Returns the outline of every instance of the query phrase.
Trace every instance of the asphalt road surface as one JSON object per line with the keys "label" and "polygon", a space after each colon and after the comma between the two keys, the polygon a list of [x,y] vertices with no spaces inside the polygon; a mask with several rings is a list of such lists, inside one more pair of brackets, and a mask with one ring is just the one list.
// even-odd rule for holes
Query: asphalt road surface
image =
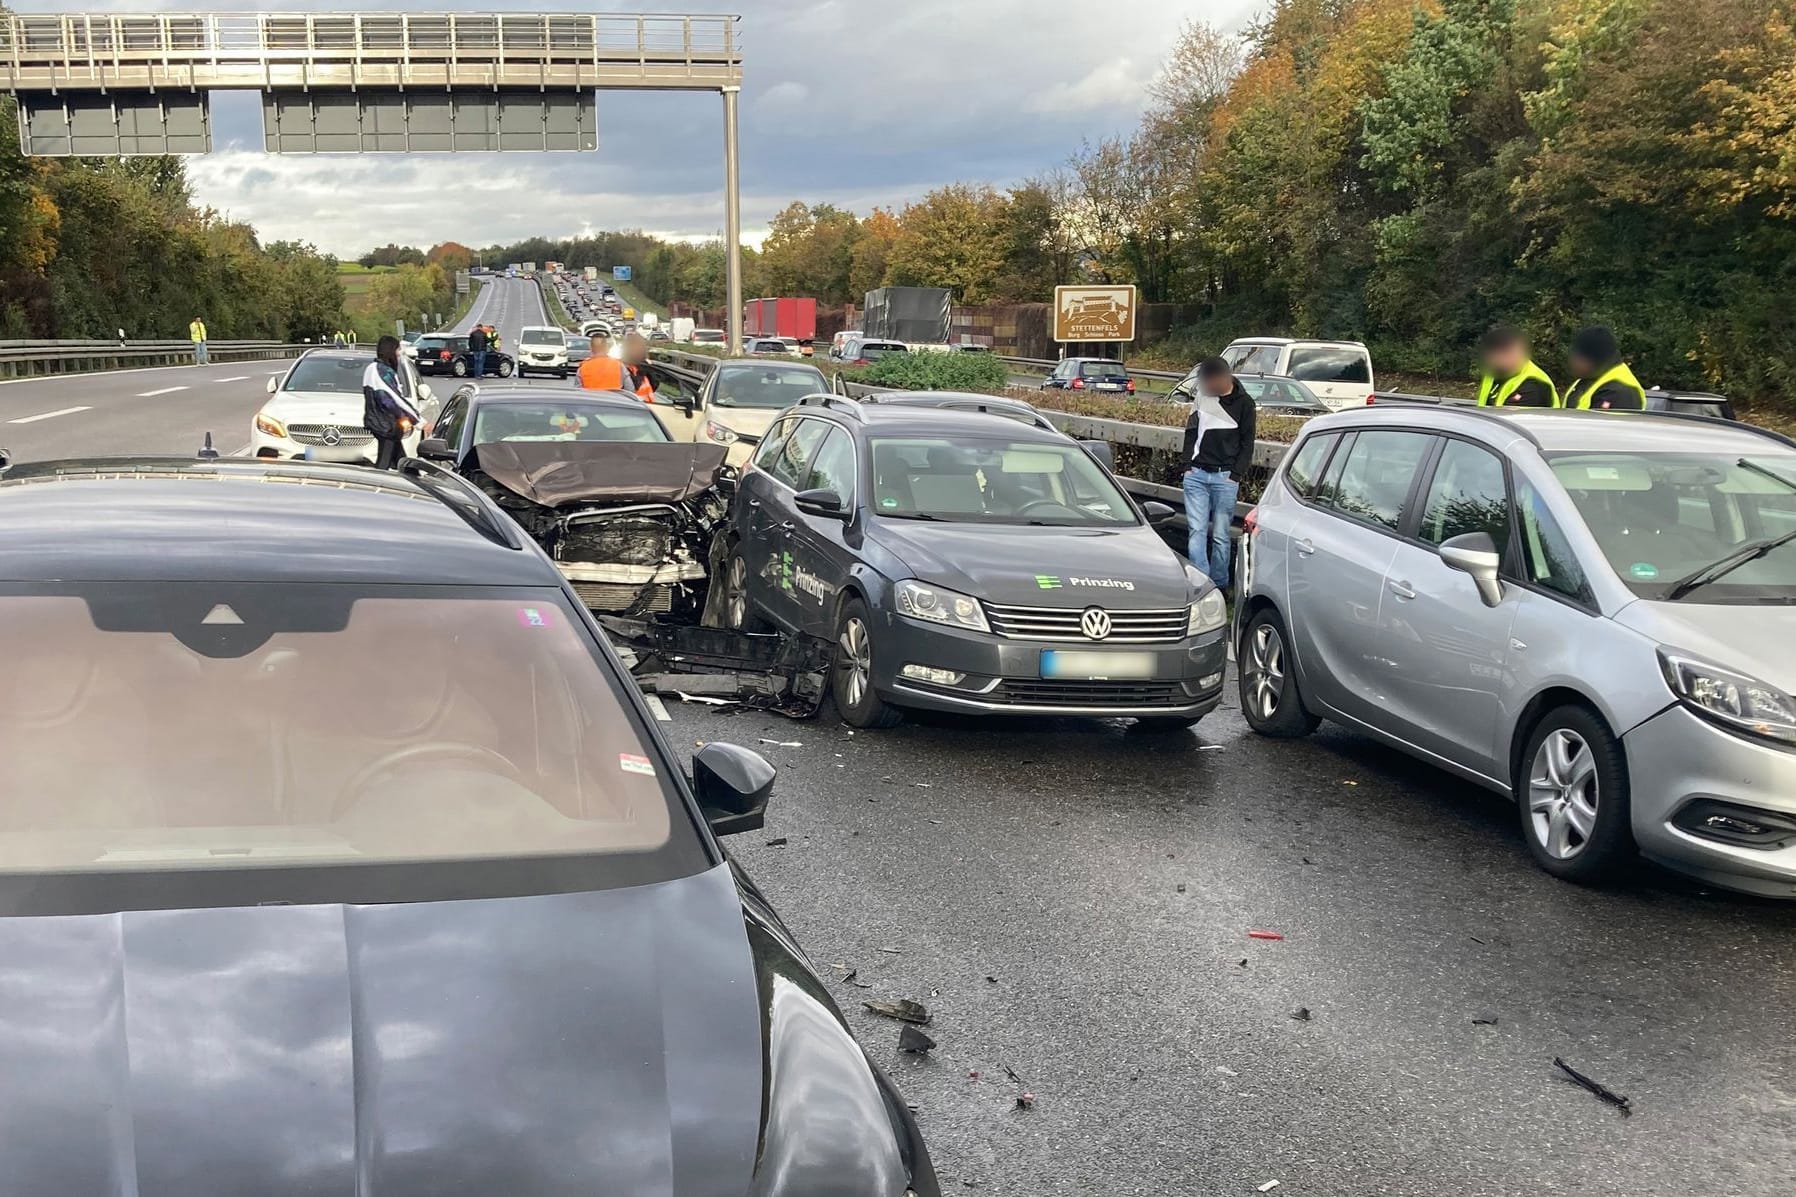
{"label": "asphalt road surface", "polygon": [[[266,400],[268,380],[288,369],[286,360],[256,360],[197,366],[187,365],[0,381],[0,447],[9,450],[14,461],[119,454],[165,454],[188,457],[197,452],[209,431],[219,452],[231,455],[248,446],[252,417]],[[548,322],[534,281],[488,278],[467,315],[453,327],[464,332],[477,320],[496,325],[508,353],[515,347],[521,327]],[[429,381],[446,398],[447,379]],[[510,380],[486,379],[485,386],[510,386]]]}
{"label": "asphalt road surface", "polygon": [[[1120,722],[1058,720],[999,725],[943,719],[851,735],[840,724],[671,706],[675,744],[727,739],[765,751],[782,769],[766,831],[736,837],[731,846],[830,978],[852,966],[871,988],[832,983],[863,1041],[914,1103],[949,1192],[969,1185],[1003,1194],[1248,1194],[1275,1178],[1290,1195],[1783,1194],[1796,1174],[1796,907],[1715,892],[1651,868],[1611,892],[1571,888],[1532,867],[1506,803],[1332,726],[1300,743],[1259,739],[1230,704],[1181,737],[1139,736]],[[922,1000],[939,1046],[927,1060],[897,1054],[899,1025],[861,1010],[863,999]],[[1555,1055],[1633,1101],[1629,1118],[1555,1074]]]}

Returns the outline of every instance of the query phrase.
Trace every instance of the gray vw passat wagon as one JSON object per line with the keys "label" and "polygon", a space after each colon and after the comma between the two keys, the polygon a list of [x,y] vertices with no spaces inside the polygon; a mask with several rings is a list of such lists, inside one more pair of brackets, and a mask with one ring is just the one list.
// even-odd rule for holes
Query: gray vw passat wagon
{"label": "gray vw passat wagon", "polygon": [[1541,867],[1569,881],[1595,881],[1612,874],[1636,853],[1723,885],[1766,895],[1796,896],[1796,517],[1796,442],[1750,426],[1675,415],[1379,405],[1312,420],[1248,518],[1237,628],[1242,708],[1252,727],[1266,736],[1301,736],[1329,717],[1516,800],[1524,838]]}

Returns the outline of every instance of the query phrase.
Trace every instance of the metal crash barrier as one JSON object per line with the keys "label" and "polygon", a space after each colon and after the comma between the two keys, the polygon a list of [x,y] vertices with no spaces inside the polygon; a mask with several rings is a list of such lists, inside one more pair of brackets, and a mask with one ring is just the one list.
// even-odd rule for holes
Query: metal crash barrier
{"label": "metal crash barrier", "polygon": [[[64,373],[80,373],[146,366],[187,364],[193,360],[193,346],[190,340],[133,341],[75,340],[0,340],[0,378],[15,378]],[[269,340],[207,341],[209,361],[218,362],[294,357],[321,344],[289,343]]]}

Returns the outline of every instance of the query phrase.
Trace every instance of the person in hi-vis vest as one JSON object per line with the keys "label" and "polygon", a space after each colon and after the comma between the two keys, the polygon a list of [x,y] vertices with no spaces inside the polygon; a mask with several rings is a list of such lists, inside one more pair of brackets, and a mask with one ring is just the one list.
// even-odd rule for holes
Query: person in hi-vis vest
{"label": "person in hi-vis vest", "polygon": [[1564,407],[1583,409],[1643,410],[1645,406],[1645,389],[1622,358],[1616,339],[1608,327],[1594,326],[1579,331],[1573,339],[1568,360],[1575,380],[1564,390]]}
{"label": "person in hi-vis vest", "polygon": [[1498,325],[1489,330],[1481,340],[1481,352],[1484,370],[1478,393],[1478,405],[1485,406],[1559,407],[1559,395],[1549,376],[1532,360],[1528,341],[1520,329],[1509,325]]}
{"label": "person in hi-vis vest", "polygon": [[196,315],[190,323],[189,333],[193,347],[194,365],[206,365],[208,360],[207,332],[206,327],[202,319]]}

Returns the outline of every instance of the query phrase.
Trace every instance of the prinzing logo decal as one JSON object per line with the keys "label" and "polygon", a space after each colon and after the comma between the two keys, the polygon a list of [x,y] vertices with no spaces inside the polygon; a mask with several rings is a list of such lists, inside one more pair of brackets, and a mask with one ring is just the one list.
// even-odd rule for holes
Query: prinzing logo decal
{"label": "prinzing logo decal", "polygon": [[1062,582],[1057,576],[1047,575],[1035,575],[1035,581],[1039,588],[1045,590],[1058,589],[1062,587]]}
{"label": "prinzing logo decal", "polygon": [[1063,581],[1058,575],[1035,575],[1035,582],[1041,590],[1055,590],[1067,585],[1084,588],[1115,589],[1133,592],[1136,588],[1134,581],[1111,578],[1081,577],[1068,577]]}
{"label": "prinzing logo decal", "polygon": [[795,566],[791,573],[792,584],[795,589],[813,598],[820,604],[826,599],[830,591],[830,587],[824,579],[800,566]]}

